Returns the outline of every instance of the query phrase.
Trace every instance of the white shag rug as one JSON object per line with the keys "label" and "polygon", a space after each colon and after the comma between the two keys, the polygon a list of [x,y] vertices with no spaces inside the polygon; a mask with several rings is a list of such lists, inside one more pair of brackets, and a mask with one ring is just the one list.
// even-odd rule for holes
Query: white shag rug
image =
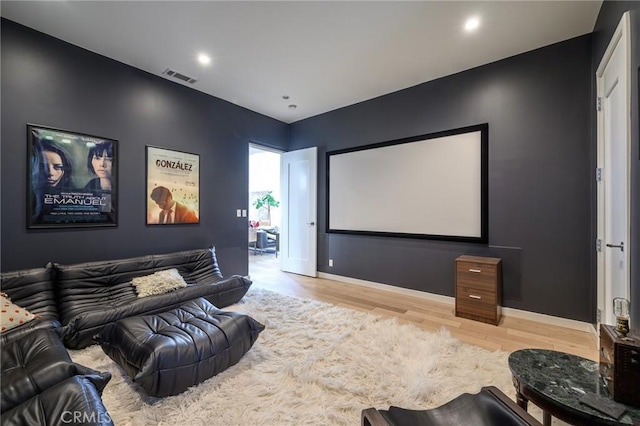
{"label": "white shag rug", "polygon": [[246,313],[267,326],[254,345],[238,364],[179,395],[160,399],[147,397],[113,361],[104,354],[99,346],[70,352],[74,361],[100,371],[110,371],[113,377],[103,392],[103,401],[116,425],[221,425],[359,425],[362,410],[369,407],[385,409],[392,405],[410,409],[426,409],[440,406],[464,392],[477,393],[482,386],[494,385],[513,398],[514,392],[505,352],[490,352],[481,348],[459,342],[444,330],[439,333],[430,333],[412,325],[400,324],[393,320],[320,302],[290,297],[259,289],[251,289],[241,302],[224,309]]}

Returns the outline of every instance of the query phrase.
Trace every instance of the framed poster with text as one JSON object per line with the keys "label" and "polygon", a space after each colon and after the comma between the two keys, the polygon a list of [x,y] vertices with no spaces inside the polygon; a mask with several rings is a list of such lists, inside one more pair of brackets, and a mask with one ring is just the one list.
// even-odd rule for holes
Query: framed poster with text
{"label": "framed poster with text", "polygon": [[28,124],[27,129],[28,160],[27,173],[27,229],[47,228],[117,226],[117,196],[118,192],[117,175],[118,156],[117,151],[118,141],[101,137],[41,126]]}
{"label": "framed poster with text", "polygon": [[147,176],[146,189],[146,225],[199,224],[199,155],[150,146],[146,146],[146,172]]}

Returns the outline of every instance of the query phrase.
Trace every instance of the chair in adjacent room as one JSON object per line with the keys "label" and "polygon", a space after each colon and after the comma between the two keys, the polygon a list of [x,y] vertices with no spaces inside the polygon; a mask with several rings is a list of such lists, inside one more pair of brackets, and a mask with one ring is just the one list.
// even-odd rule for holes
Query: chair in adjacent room
{"label": "chair in adjacent room", "polygon": [[378,410],[374,408],[369,408],[362,411],[362,426],[434,426],[438,425],[449,426],[495,426],[528,425],[543,426],[539,422],[497,388],[490,385],[490,387],[484,387],[476,394],[465,393],[439,407],[427,410],[409,410],[393,406],[386,410]]}
{"label": "chair in adjacent room", "polygon": [[262,253],[275,253],[277,258],[279,247],[279,233],[270,234],[263,230],[258,230],[256,233],[256,251]]}
{"label": "chair in adjacent room", "polygon": [[257,230],[254,228],[250,227],[248,236],[249,236],[248,240],[248,244],[249,250],[250,250],[254,251],[254,255],[255,254],[257,247]]}

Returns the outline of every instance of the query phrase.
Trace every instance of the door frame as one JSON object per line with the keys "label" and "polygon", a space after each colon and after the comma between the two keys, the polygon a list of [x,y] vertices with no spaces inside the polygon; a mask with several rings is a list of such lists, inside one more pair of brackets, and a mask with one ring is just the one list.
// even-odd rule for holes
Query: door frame
{"label": "door frame", "polygon": [[[604,98],[604,83],[603,74],[619,42],[624,42],[625,61],[626,97],[626,126],[627,130],[626,151],[627,170],[626,177],[626,210],[625,261],[627,266],[626,273],[626,293],[630,296],[630,264],[631,240],[630,229],[631,207],[631,139],[631,56],[630,21],[628,10],[623,15],[610,41],[596,72],[597,100]],[[605,232],[605,193],[604,183],[600,179],[597,183],[597,235],[596,239],[597,253],[596,273],[597,277],[597,316],[596,321],[598,329],[601,322],[605,321],[604,315],[611,307],[612,301],[604,300],[607,293],[605,275],[605,245],[608,241]],[[605,153],[604,138],[604,111],[598,107],[597,114],[597,170],[603,170]]]}
{"label": "door frame", "polygon": [[[263,145],[253,140],[250,140],[247,146],[247,202],[246,219],[249,220],[249,213],[251,209],[251,202],[249,199],[251,192],[250,181],[251,183],[251,148],[280,155],[280,163],[282,155],[285,151],[265,145]],[[247,226],[248,255],[250,255],[251,246],[249,242],[251,239],[251,229]],[[280,180],[281,178],[281,173],[279,170],[278,175],[279,184],[277,189],[280,190],[281,184]],[[282,200],[282,195],[279,196]],[[255,249],[253,254],[256,254]],[[275,257],[278,257],[277,252]]]}

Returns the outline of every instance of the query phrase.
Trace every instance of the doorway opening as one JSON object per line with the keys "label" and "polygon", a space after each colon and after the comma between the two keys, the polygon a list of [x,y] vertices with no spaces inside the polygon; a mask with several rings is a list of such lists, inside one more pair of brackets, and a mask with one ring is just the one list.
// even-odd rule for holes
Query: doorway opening
{"label": "doorway opening", "polygon": [[248,212],[249,270],[255,267],[273,269],[279,269],[279,233],[282,225],[280,171],[281,152],[273,149],[254,144],[249,144],[249,192],[248,197],[249,205]]}

